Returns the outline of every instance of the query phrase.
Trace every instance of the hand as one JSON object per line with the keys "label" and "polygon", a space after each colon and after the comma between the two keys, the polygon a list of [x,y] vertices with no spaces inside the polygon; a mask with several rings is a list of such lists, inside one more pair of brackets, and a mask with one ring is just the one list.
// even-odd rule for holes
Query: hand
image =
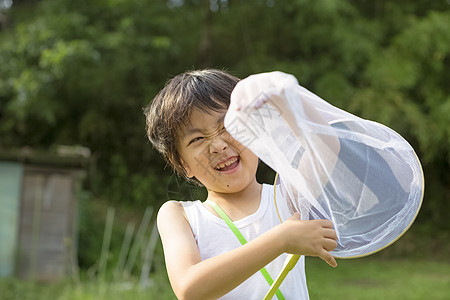
{"label": "hand", "polygon": [[328,252],[336,248],[337,244],[337,236],[331,221],[327,220],[314,220],[302,221],[299,214],[297,212],[283,223],[279,225],[282,230],[281,238],[287,253],[314,256],[319,257],[328,263],[331,267],[337,267],[336,259]]}
{"label": "hand", "polygon": [[249,76],[238,83],[231,94],[231,101],[230,108],[235,109],[238,111],[245,108],[259,108],[271,98],[278,95],[286,86],[297,86],[299,81],[292,75],[276,71],[275,72],[263,73]]}

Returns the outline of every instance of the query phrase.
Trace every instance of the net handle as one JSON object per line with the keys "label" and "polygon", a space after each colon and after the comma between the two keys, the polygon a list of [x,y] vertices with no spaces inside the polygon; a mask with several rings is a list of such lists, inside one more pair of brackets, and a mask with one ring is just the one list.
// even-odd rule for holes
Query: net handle
{"label": "net handle", "polygon": [[284,267],[275,280],[272,284],[269,290],[263,299],[266,300],[271,300],[276,292],[279,288],[281,284],[284,280],[287,275],[294,267],[297,263],[300,257],[300,255],[298,255],[290,254],[285,261]]}
{"label": "net handle", "polygon": [[[263,299],[266,300],[271,300],[277,291],[289,272],[292,270],[297,263],[301,255],[297,255],[291,254],[286,258],[283,268],[280,272]],[[274,185],[274,202],[277,215],[281,223],[283,223],[283,222],[279,213],[277,205],[276,196],[276,184],[278,179],[279,173],[277,172],[275,176],[274,182],[273,187]]]}

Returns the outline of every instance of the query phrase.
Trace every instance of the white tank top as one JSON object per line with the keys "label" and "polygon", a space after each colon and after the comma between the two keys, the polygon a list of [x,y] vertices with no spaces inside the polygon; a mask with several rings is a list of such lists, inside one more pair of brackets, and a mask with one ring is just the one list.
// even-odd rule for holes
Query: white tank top
{"label": "white tank top", "polygon": [[[207,209],[199,199],[198,201],[181,202],[184,208],[193,233],[199,249],[202,260],[216,256],[241,246],[240,242],[225,222]],[[281,223],[277,215],[273,198],[273,186],[264,184],[262,189],[260,206],[256,212],[244,218],[234,222],[234,223],[248,242],[277,225]],[[286,299],[298,300],[309,299],[306,282],[304,256],[302,256],[297,264],[287,276],[281,285],[280,289]],[[270,287],[261,272],[257,272],[233,290],[219,299],[229,299],[262,300]],[[266,266],[266,269],[274,281],[282,269],[287,254],[283,254],[277,258]],[[280,215],[283,221],[290,217],[291,215],[284,201],[280,201],[281,194],[277,193],[277,202]],[[273,299],[277,299],[275,295]]]}

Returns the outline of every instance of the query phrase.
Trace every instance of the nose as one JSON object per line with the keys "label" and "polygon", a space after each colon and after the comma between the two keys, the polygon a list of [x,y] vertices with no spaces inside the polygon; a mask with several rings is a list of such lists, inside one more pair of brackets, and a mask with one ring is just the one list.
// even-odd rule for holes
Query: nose
{"label": "nose", "polygon": [[227,149],[228,148],[228,144],[223,135],[220,135],[213,137],[210,143],[210,152],[213,153],[219,153]]}

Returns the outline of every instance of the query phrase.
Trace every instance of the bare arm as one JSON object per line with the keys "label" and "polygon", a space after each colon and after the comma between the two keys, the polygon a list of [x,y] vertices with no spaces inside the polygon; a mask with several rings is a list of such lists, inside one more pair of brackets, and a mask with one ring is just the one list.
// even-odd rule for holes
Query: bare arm
{"label": "bare arm", "polygon": [[[270,72],[250,76],[238,83],[231,96],[230,110],[238,110],[252,108],[258,109],[265,104],[269,104],[279,111],[280,115],[286,122],[291,132],[302,146],[306,150],[297,168],[305,179],[311,192],[313,197],[316,198],[322,193],[323,188],[327,183],[337,161],[340,148],[340,142],[336,135],[333,134],[333,129],[323,117],[319,111],[309,102],[308,98],[299,87],[298,83],[294,76],[279,72]],[[329,128],[330,134],[323,134],[315,133],[305,132],[303,126],[306,125],[297,122],[309,122],[324,129]],[[297,120],[294,111],[296,103],[301,103],[304,114],[304,120]],[[294,103],[289,103],[289,95],[295,95]],[[308,137],[304,136],[307,133]]]}
{"label": "bare arm", "polygon": [[215,257],[202,261],[192,232],[181,204],[172,201],[164,204],[158,214],[158,228],[162,239],[169,278],[174,291],[179,299],[210,299],[219,297],[229,292],[278,256],[285,252],[315,256],[319,256],[333,266],[337,265],[334,259],[328,252],[336,247],[336,236],[330,221],[323,220],[309,221],[300,221],[297,214],[286,221],[244,245],[233,250]]}
{"label": "bare arm", "polygon": [[[268,100],[269,104],[272,100],[279,111],[281,115],[285,120],[294,135],[307,150],[303,156],[297,169],[302,173],[304,177],[308,182],[314,197],[317,198],[322,192],[323,187],[326,185],[338,159],[338,155],[340,150],[340,143],[336,135],[331,134],[333,130],[327,122],[321,115],[314,106],[310,104],[307,100],[300,97],[298,99],[302,104],[307,119],[322,126],[330,128],[330,135],[313,134],[309,136],[311,140],[307,142],[291,110],[287,105],[286,97],[283,93],[287,92],[283,89],[279,96],[273,96]],[[317,171],[316,175],[313,171],[315,169]],[[314,164],[314,168],[310,164]]]}

